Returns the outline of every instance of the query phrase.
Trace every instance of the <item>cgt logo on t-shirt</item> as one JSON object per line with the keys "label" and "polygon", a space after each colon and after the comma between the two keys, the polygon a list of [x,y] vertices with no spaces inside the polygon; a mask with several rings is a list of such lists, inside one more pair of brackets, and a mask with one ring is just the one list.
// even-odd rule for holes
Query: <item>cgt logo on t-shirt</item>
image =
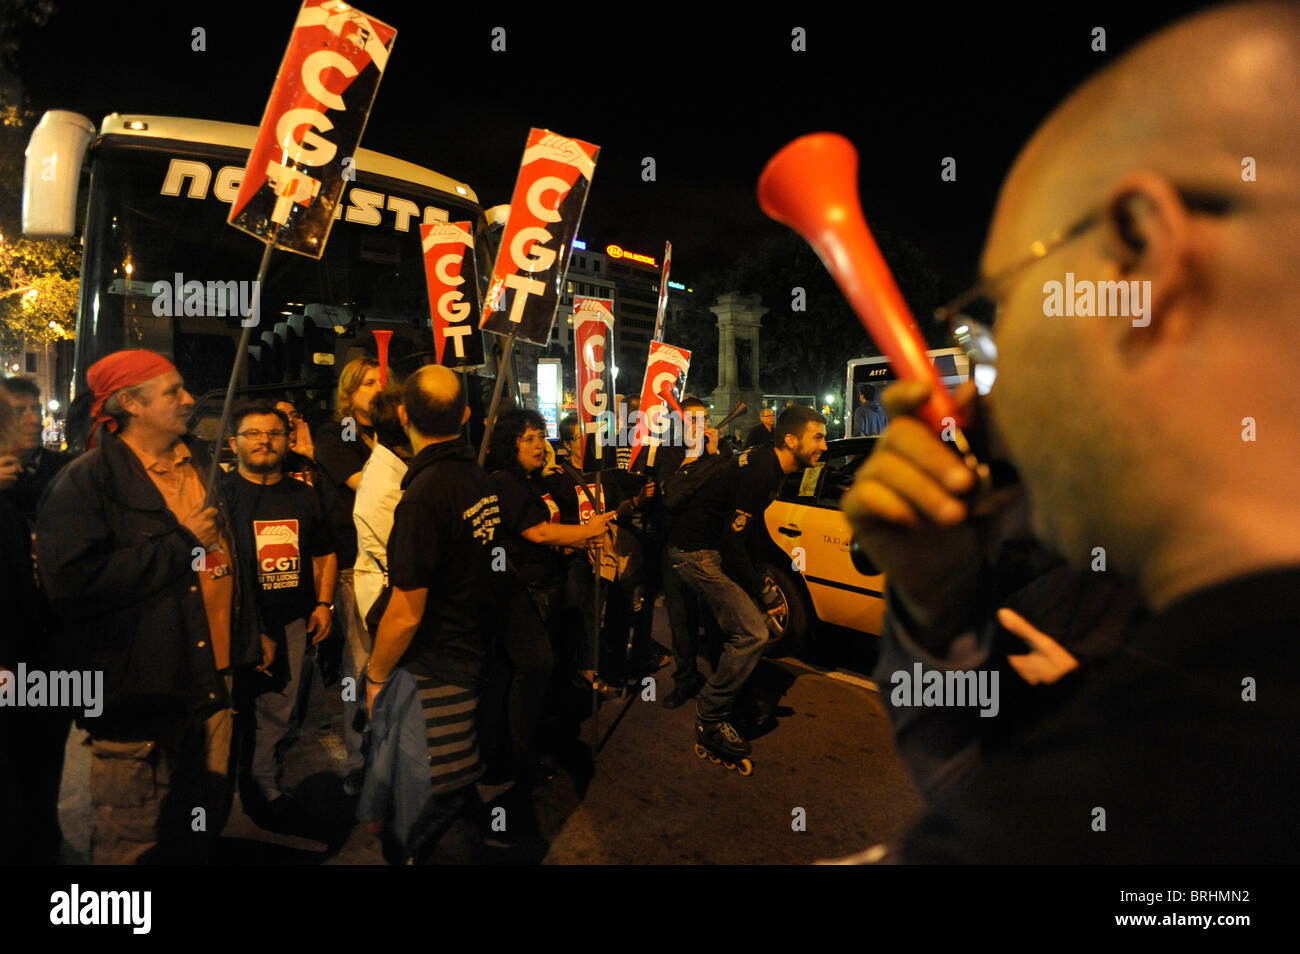
{"label": "cgt logo on t-shirt", "polygon": [[254,520],[254,531],[260,584],[264,591],[296,588],[299,583],[300,562],[299,523],[298,519],[281,519],[277,520]]}

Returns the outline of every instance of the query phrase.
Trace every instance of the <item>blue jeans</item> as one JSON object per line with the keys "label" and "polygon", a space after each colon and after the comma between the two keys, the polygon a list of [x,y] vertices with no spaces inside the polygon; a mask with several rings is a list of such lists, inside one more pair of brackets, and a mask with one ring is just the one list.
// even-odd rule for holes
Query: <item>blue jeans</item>
{"label": "blue jeans", "polygon": [[364,757],[361,752],[362,734],[354,727],[358,711],[364,711],[364,688],[360,675],[367,662],[373,646],[357,603],[353,582],[353,569],[346,568],[340,570],[334,596],[335,600],[334,627],[340,630],[344,643],[341,676],[353,678],[360,702],[343,701],[344,714],[342,732],[346,754],[343,772],[345,776],[364,767]]}
{"label": "blue jeans", "polygon": [[677,686],[696,686],[704,681],[699,671],[697,659],[700,645],[700,617],[698,597],[675,570],[668,548],[664,547],[662,551],[661,583],[671,634],[671,645],[675,668],[672,679]]}
{"label": "blue jeans", "polygon": [[729,718],[737,696],[760,659],[770,638],[764,615],[750,595],[723,571],[719,551],[705,550],[686,552],[670,547],[668,551],[673,569],[690,588],[703,595],[712,609],[726,637],[718,667],[697,698],[697,714],[704,722]]}

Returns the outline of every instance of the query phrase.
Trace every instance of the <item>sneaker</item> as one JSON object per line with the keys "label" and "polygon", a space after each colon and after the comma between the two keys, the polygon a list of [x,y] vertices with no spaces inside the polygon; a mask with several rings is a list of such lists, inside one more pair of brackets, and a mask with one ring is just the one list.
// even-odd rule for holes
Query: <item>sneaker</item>
{"label": "sneaker", "polygon": [[662,704],[665,708],[674,709],[679,707],[697,695],[703,686],[703,682],[695,683],[678,683],[663,700]]}

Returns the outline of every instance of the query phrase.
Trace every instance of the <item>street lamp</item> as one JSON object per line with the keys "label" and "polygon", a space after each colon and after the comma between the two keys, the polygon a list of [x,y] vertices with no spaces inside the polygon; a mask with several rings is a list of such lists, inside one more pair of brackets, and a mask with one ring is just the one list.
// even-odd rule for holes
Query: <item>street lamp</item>
{"label": "street lamp", "polygon": [[57,412],[60,407],[60,402],[56,399],[49,400],[47,405],[48,409],[52,412]]}
{"label": "street lamp", "polygon": [[832,406],[835,402],[835,395],[829,393],[825,395],[825,403]]}

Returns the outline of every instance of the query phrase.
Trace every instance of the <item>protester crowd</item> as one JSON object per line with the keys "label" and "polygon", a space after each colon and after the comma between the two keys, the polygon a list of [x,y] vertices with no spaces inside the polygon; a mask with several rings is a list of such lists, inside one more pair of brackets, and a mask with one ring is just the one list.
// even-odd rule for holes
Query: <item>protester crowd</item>
{"label": "protester crowd", "polygon": [[[704,402],[687,397],[676,441],[636,449],[583,432],[576,418],[565,418],[553,443],[538,411],[508,405],[494,422],[483,468],[465,436],[470,415],[463,379],[445,368],[429,365],[384,386],[376,359],[356,357],[339,373],[333,418],[311,429],[293,394],[237,400],[225,438],[227,465],[212,471],[214,451],[187,430],[193,402],[177,369],[162,354],[127,350],[100,359],[86,373],[93,396],[91,447],[74,460],[42,449],[27,428],[5,440],[23,455],[4,476],[5,572],[19,597],[22,642],[5,646],[1,665],[104,672],[104,711],[78,721],[90,734],[95,863],[209,861],[237,789],[248,817],[271,829],[291,828],[311,812],[284,783],[284,761],[318,672],[343,701],[342,791],[357,798],[357,817],[382,834],[389,859],[425,861],[453,823],[480,839],[486,819],[475,784],[540,785],[560,770],[592,701],[616,698],[673,660],[675,686],[662,702],[671,709],[699,694],[697,741],[738,760],[749,751],[735,703],[771,636],[767,616],[780,602],[761,568],[760,514],[785,473],[814,462],[825,447],[824,419],[810,408],[787,408],[763,442],[741,454],[708,426]],[[70,714],[37,716],[5,738],[7,821],[27,827],[23,860],[51,860],[60,844],[56,805]],[[671,652],[651,639],[654,606],[662,593],[673,632]],[[716,638],[713,675],[700,672],[701,626]],[[40,401],[30,382],[10,378],[4,385],[23,402]]]}

